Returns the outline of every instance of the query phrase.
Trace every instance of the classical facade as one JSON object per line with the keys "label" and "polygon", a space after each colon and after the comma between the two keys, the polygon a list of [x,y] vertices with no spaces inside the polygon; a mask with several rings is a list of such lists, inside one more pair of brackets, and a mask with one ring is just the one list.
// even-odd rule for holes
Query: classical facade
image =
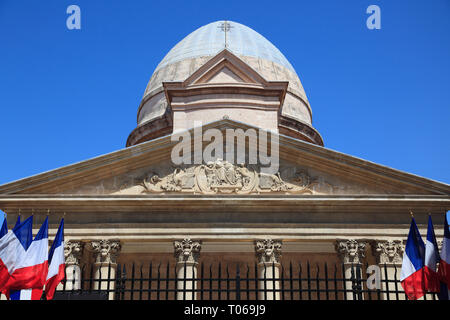
{"label": "classical facade", "polygon": [[[0,208],[7,212],[11,229],[18,214],[35,216],[35,224],[42,222],[49,213],[50,239],[55,235],[61,217],[65,217],[66,272],[74,290],[79,289],[83,263],[95,269],[95,277],[114,276],[118,264],[167,261],[175,265],[178,279],[199,277],[201,263],[255,263],[264,273],[259,278],[279,278],[283,263],[307,261],[313,264],[364,265],[384,265],[387,269],[382,278],[401,264],[404,246],[410,223],[410,212],[413,212],[422,234],[426,234],[426,223],[429,213],[435,219],[437,235],[442,235],[441,222],[446,211],[450,209],[450,189],[449,185],[383,166],[326,148],[322,137],[312,124],[312,111],[303,87],[294,69],[279,50],[257,32],[236,22],[217,21],[197,29],[172,48],[153,73],[137,111],[137,126],[129,135],[124,149],[0,186]],[[200,147],[202,156],[212,140],[242,131],[248,143],[238,156],[244,154],[243,161],[236,161],[219,153],[207,161],[196,159],[195,150]],[[277,171],[265,172],[266,163],[251,163],[251,141],[261,132],[277,137],[276,145],[271,145],[270,152],[277,157]],[[193,137],[185,146],[190,154],[182,154],[192,162],[174,163],[173,150],[179,147],[180,137]],[[262,298],[279,299],[278,281],[262,284],[274,292]],[[197,299],[194,293],[185,294],[182,298]],[[224,140],[215,145],[231,148]],[[193,282],[187,286],[195,292],[197,284]]]}

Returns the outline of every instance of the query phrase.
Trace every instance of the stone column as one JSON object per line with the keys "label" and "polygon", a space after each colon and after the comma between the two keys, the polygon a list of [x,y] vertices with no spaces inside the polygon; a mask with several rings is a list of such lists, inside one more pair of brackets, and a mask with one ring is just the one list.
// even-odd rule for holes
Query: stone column
{"label": "stone column", "polygon": [[[337,240],[336,245],[336,251],[340,254],[343,263],[345,279],[349,279],[345,283],[345,287],[348,292],[346,294],[346,300],[362,300],[364,296],[350,291],[358,288],[354,287],[358,284],[354,281],[357,277],[358,270],[360,271],[361,279],[363,275],[362,272],[362,262],[365,257],[366,249],[366,242],[362,240],[350,239],[345,240]],[[363,282],[361,281],[360,285],[361,285],[360,289],[363,289]]]}
{"label": "stone column", "polygon": [[201,242],[186,238],[180,241],[174,241],[174,253],[177,263],[176,271],[177,275],[177,300],[195,300],[196,296],[195,290],[197,289],[196,282],[198,261],[199,259],[201,247]]}
{"label": "stone column", "polygon": [[[386,282],[386,279],[390,280],[394,280],[395,274],[398,281],[400,280],[402,262],[403,258],[404,246],[401,240],[381,240],[381,241],[372,241],[372,249],[380,268],[381,284],[381,290],[395,291],[395,282]],[[397,297],[395,293],[390,293],[388,294],[384,292],[382,295],[383,300],[397,300]],[[397,284],[397,291],[398,289],[401,293],[403,290],[399,282]],[[399,299],[404,299],[404,294],[399,294]]]}
{"label": "stone column", "polygon": [[255,241],[255,250],[258,262],[258,279],[263,279],[258,281],[258,287],[259,289],[258,298],[262,300],[280,300],[280,291],[275,291],[280,289],[279,277],[280,271],[281,248],[282,242],[279,240],[265,239]]}
{"label": "stone column", "polygon": [[[65,242],[64,249],[65,260],[66,270],[66,279],[65,290],[81,290],[81,275],[80,262],[82,255],[83,251],[84,243],[80,241],[70,240]],[[62,289],[62,284],[58,284],[57,290]]]}
{"label": "stone column", "polygon": [[[94,261],[94,290],[115,290],[115,280],[117,264],[117,257],[121,249],[121,245],[119,240],[100,240],[98,241],[92,241],[90,244],[90,248],[93,253]],[[114,299],[114,292],[110,291],[109,295],[109,299],[112,300]]]}

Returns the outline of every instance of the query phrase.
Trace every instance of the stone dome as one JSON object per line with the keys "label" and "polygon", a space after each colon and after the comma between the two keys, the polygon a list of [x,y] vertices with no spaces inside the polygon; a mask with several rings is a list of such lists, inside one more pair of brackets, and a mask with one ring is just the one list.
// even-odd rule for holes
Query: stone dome
{"label": "stone dome", "polygon": [[288,81],[288,87],[281,111],[280,124],[285,123],[284,129],[280,127],[280,133],[290,135],[316,144],[323,145],[321,136],[312,126],[312,112],[301,82],[293,67],[281,52],[269,41],[261,35],[247,26],[231,21],[216,21],[201,27],[188,35],[171,49],[155,69],[147,86],[137,114],[137,127],[130,135],[127,142],[127,146],[132,145],[156,138],[156,137],[171,133],[172,121],[168,112],[166,97],[164,93],[163,82],[183,81],[209,60],[223,50],[226,49],[236,55],[268,81]]}
{"label": "stone dome", "polygon": [[[187,36],[174,47],[169,52],[159,64],[154,72],[168,65],[182,60],[205,56],[213,56],[225,48],[237,55],[250,57],[261,58],[278,64],[286,68],[295,73],[294,68],[284,56],[276,47],[260,34],[245,25],[230,21],[218,21],[206,25],[196,30]],[[224,29],[227,28],[226,40]]]}

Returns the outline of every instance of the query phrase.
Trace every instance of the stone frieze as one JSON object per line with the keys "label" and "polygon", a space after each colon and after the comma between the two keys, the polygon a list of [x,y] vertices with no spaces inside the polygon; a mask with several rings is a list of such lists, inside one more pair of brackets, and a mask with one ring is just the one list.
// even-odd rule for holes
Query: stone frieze
{"label": "stone frieze", "polygon": [[142,184],[143,188],[142,193],[182,192],[206,194],[227,194],[231,193],[240,194],[259,193],[278,192],[298,194],[313,194],[318,192],[314,190],[314,186],[315,182],[304,172],[298,171],[287,181],[283,180],[279,172],[275,174],[260,173],[257,166],[235,165],[229,162],[217,158],[216,161],[186,168],[175,168],[172,173],[161,177],[157,174],[152,174],[143,180]]}

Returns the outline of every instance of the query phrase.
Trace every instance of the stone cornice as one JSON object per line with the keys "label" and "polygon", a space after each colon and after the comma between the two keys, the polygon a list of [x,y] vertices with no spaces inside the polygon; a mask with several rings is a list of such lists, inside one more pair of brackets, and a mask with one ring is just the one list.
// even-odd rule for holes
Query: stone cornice
{"label": "stone cornice", "polygon": [[132,131],[127,138],[126,147],[129,147],[150,140],[152,140],[165,135],[171,134],[173,130],[173,123],[170,108],[168,108],[164,114],[157,118],[153,119],[141,124]]}
{"label": "stone cornice", "polygon": [[279,123],[278,127],[279,127],[281,133],[283,133],[283,130],[294,132],[302,137],[301,139],[306,141],[312,143],[322,146],[324,145],[323,140],[319,132],[314,128],[310,125],[299,120],[291,118],[287,116],[281,115],[279,117]]}
{"label": "stone cornice", "polygon": [[[145,95],[144,96],[138,108],[137,115],[137,120],[139,123],[139,118],[140,112],[142,108],[148,100],[149,100],[158,94],[162,93],[160,92],[165,92],[165,89],[161,82],[161,85],[159,86],[155,89]],[[310,106],[309,102],[306,97],[292,87],[287,87],[286,94],[292,95],[297,98],[301,100],[305,105],[306,106],[309,113],[310,118],[312,118],[312,110]],[[148,121],[152,123],[153,120]],[[143,125],[145,124],[140,124]]]}
{"label": "stone cornice", "polygon": [[210,195],[182,195],[102,196],[84,196],[66,195],[62,196],[42,195],[0,195],[0,208],[6,210],[10,224],[16,220],[17,214],[20,208],[23,215],[29,215],[33,210],[36,217],[40,219],[46,216],[48,208],[50,212],[50,223],[57,225],[63,213],[66,212],[67,229],[69,225],[81,227],[87,223],[97,223],[103,215],[107,215],[108,224],[99,225],[96,229],[124,228],[128,225],[139,224],[136,228],[159,228],[162,220],[166,226],[173,225],[194,228],[223,228],[236,227],[231,221],[237,224],[237,228],[268,226],[286,228],[311,224],[328,224],[338,227],[360,226],[390,225],[394,228],[402,227],[409,222],[409,210],[413,211],[419,224],[426,223],[429,212],[435,221],[439,221],[443,213],[450,209],[450,198],[442,196],[352,196],[292,195],[267,195],[261,194],[244,196]]}
{"label": "stone cornice", "polygon": [[40,205],[45,209],[47,205],[58,206],[59,203],[64,207],[72,205],[78,206],[85,203],[89,206],[102,205],[121,205],[125,206],[130,205],[149,205],[157,203],[166,204],[177,202],[183,203],[184,205],[195,204],[199,206],[205,205],[209,206],[213,203],[218,203],[218,205],[227,204],[238,202],[242,205],[249,204],[256,207],[258,202],[262,205],[280,206],[298,205],[335,206],[343,205],[347,207],[360,206],[368,206],[381,208],[387,206],[401,206],[405,205],[413,207],[427,206],[450,209],[450,196],[440,195],[303,195],[285,194],[229,195],[225,194],[221,195],[165,194],[121,195],[92,195],[40,194],[0,194],[0,208],[36,208]]}
{"label": "stone cornice", "polygon": [[[404,224],[376,225],[372,226],[356,224],[349,228],[342,228],[342,226],[328,224],[322,227],[317,227],[317,224],[304,224],[296,226],[291,224],[286,225],[276,224],[265,225],[261,224],[246,227],[241,224],[229,224],[221,227],[208,225],[175,224],[165,223],[164,227],[139,223],[133,225],[125,224],[120,227],[106,223],[98,224],[92,224],[90,228],[83,228],[79,226],[72,227],[68,223],[65,229],[65,237],[69,239],[81,239],[88,242],[93,240],[112,239],[120,238],[128,252],[129,246],[136,247],[142,242],[144,247],[151,251],[147,241],[154,242],[169,241],[171,250],[166,252],[173,252],[172,240],[181,239],[187,235],[192,238],[204,241],[206,252],[219,252],[208,249],[207,242],[228,241],[249,241],[249,239],[261,239],[269,236],[274,238],[283,239],[283,252],[322,252],[335,253],[334,241],[338,238],[360,238],[369,241],[377,241],[388,240],[394,237],[400,239],[406,239],[409,231],[408,220]],[[303,241],[305,245],[291,247],[288,241]],[[420,234],[426,234],[427,229],[426,223],[419,225]],[[54,230],[49,229],[49,237],[53,237],[56,232],[57,225]],[[307,243],[311,241],[324,243],[312,246]],[[249,242],[248,247],[253,249],[248,252],[254,252],[253,242]],[[443,229],[436,229],[436,234],[443,234]],[[442,239],[438,235],[438,244]],[[37,229],[32,232],[37,233]]]}

